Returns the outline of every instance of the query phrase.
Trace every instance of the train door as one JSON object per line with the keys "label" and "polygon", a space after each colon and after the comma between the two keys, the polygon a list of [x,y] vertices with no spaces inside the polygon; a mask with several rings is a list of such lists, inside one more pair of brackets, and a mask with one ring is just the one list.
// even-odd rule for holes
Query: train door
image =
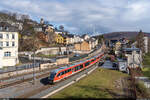
{"label": "train door", "polygon": [[61,79],[61,72],[57,74],[57,80]]}

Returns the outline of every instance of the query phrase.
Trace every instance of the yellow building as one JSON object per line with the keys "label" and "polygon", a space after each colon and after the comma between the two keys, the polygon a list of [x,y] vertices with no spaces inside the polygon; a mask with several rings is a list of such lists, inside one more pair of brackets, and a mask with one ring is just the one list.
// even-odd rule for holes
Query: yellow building
{"label": "yellow building", "polygon": [[65,44],[66,39],[65,38],[65,37],[61,35],[63,34],[56,34],[55,37],[55,42],[59,44]]}
{"label": "yellow building", "polygon": [[115,50],[120,50],[121,46],[121,42],[118,41],[115,45]]}
{"label": "yellow building", "polygon": [[119,55],[121,52],[120,53],[121,47],[121,42],[117,41],[119,42],[116,42],[115,47],[115,54],[119,56]]}

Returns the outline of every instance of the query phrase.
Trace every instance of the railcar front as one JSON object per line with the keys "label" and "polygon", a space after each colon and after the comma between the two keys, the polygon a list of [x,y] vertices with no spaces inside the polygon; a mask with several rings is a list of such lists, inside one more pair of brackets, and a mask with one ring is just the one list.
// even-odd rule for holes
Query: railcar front
{"label": "railcar front", "polygon": [[50,71],[50,76],[48,78],[49,83],[52,84],[54,83],[54,79],[56,75],[56,73],[57,72],[53,71],[51,73]]}

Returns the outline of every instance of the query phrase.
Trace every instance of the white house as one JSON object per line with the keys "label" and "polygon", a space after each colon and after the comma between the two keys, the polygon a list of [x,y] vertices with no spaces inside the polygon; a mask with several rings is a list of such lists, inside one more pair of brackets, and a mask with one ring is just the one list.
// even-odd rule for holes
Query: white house
{"label": "white house", "polygon": [[85,40],[82,38],[78,35],[74,35],[74,43],[83,42]]}
{"label": "white house", "polygon": [[18,31],[17,33],[14,27],[6,27],[6,26],[4,27],[0,26],[0,48],[2,48],[0,51],[0,53],[2,57],[0,58],[2,63],[1,66],[13,66],[17,64],[18,62],[19,64],[18,55]]}
{"label": "white house", "polygon": [[90,36],[87,34],[83,34],[85,35],[82,35],[82,37],[85,41],[86,40],[90,39]]}
{"label": "white house", "polygon": [[123,52],[124,51],[126,58],[127,56],[127,61],[128,67],[132,68],[141,67],[142,67],[141,62],[142,64],[142,53],[140,49],[138,48],[133,47],[131,48],[124,48]]}

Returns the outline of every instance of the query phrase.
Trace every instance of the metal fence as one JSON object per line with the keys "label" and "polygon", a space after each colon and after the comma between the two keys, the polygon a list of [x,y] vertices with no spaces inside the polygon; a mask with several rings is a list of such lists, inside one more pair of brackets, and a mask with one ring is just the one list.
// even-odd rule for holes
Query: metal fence
{"label": "metal fence", "polygon": [[26,64],[18,66],[14,66],[1,69],[0,70],[0,74],[10,72],[17,71],[21,70],[28,69],[35,67],[36,68],[36,67],[40,67],[41,62],[39,63],[35,63],[35,65],[34,67],[34,63]]}

